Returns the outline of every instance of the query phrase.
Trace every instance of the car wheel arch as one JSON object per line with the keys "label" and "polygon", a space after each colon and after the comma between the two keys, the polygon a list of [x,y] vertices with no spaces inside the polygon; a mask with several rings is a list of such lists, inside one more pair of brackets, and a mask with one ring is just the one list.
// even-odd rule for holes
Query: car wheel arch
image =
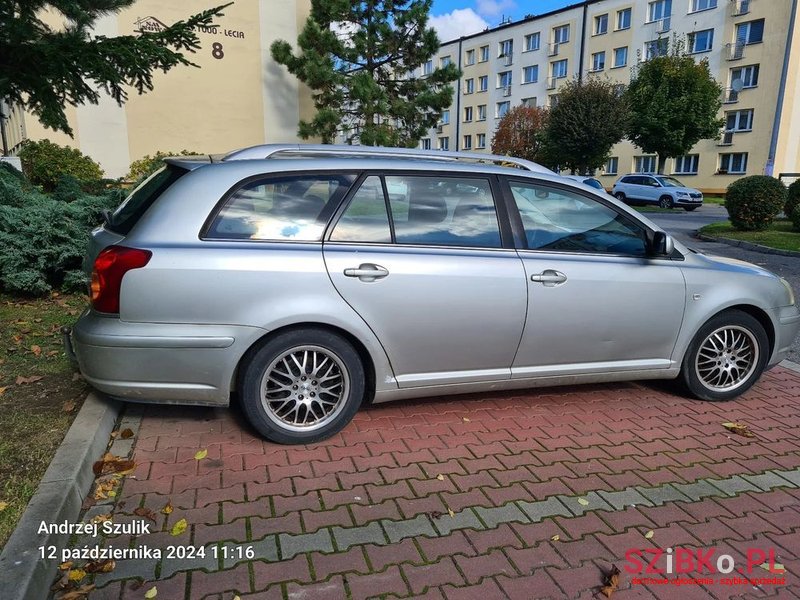
{"label": "car wheel arch", "polygon": [[[776,334],[774,325],[767,313],[761,308],[751,304],[736,304],[727,306],[710,315],[699,324],[695,331],[691,335],[690,340],[694,338],[698,331],[707,323],[711,320],[719,316],[728,312],[737,311],[743,312],[755,318],[762,326],[766,332],[769,343],[769,352],[768,356],[771,356],[775,346],[776,340]],[[688,351],[688,345],[683,351],[683,355]],[[681,362],[684,360],[682,355]]]}

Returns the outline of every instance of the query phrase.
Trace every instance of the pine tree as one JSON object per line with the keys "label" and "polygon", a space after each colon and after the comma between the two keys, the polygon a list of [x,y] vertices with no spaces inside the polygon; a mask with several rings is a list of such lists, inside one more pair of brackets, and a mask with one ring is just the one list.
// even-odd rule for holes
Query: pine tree
{"label": "pine tree", "polygon": [[[201,45],[195,28],[211,26],[214,17],[222,15],[223,6],[207,10],[170,26],[161,31],[111,37],[91,34],[93,24],[99,17],[119,11],[133,4],[136,0],[0,0],[0,97],[10,104],[21,105],[34,113],[46,127],[72,134],[64,110],[66,104],[98,103],[102,89],[121,104],[128,98],[128,86],[136,89],[140,94],[153,89],[152,77],[156,69],[165,72],[178,65],[196,66],[183,53],[194,53]],[[63,17],[63,28],[52,28],[41,19],[46,10]]]}
{"label": "pine tree", "polygon": [[338,130],[347,130],[349,143],[389,146],[414,146],[427,131],[436,125],[441,112],[451,104],[453,93],[451,83],[461,76],[454,64],[438,67],[422,77],[412,75],[436,54],[439,44],[435,31],[427,25],[432,0],[312,0],[311,14],[297,40],[298,54],[294,54],[288,41],[276,41],[271,48],[273,58],[311,88],[317,113],[311,120],[299,122],[299,133],[302,138],[319,137],[326,143],[334,142]]}

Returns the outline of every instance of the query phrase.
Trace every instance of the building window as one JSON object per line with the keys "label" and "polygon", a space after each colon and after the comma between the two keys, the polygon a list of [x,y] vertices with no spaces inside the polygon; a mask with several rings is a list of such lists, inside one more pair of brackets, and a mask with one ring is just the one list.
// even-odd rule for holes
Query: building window
{"label": "building window", "polygon": [[631,27],[631,8],[627,8],[622,10],[617,11],[616,30],[623,30],[627,29]]}
{"label": "building window", "polygon": [[508,39],[503,41],[499,42],[498,47],[498,57],[513,56],[513,40]]}
{"label": "building window", "polygon": [[570,25],[561,25],[563,26],[553,27],[553,42],[557,44],[561,44],[569,42]]}
{"label": "building window", "polygon": [[616,175],[618,172],[619,157],[609,157],[605,166],[604,171],[605,175]]}
{"label": "building window", "polygon": [[472,135],[464,135],[463,138],[463,149],[466,150],[471,150],[472,148]]}
{"label": "building window", "polygon": [[474,91],[474,78],[470,78],[465,80],[465,89],[464,93],[467,94],[472,94]]}
{"label": "building window", "polygon": [[477,110],[477,120],[480,121],[485,121],[487,117],[487,105],[483,104],[485,105],[478,105]]}
{"label": "building window", "polygon": [[430,75],[433,71],[433,60],[429,60],[424,63],[423,68],[423,75]]}
{"label": "building window", "polygon": [[634,171],[638,173],[653,173],[657,171],[657,165],[658,157],[654,155],[642,155],[634,157]]}
{"label": "building window", "polygon": [[688,47],[689,53],[698,53],[710,51],[712,47],[714,30],[711,29],[690,33],[688,36]]}
{"label": "building window", "polygon": [[449,137],[441,137],[439,138],[438,139],[438,149],[444,151],[450,150],[449,149]]}
{"label": "building window", "polygon": [[617,48],[614,49],[614,62],[613,67],[617,68],[626,66],[627,62],[628,50],[627,46],[623,47]]}
{"label": "building window", "polygon": [[648,3],[648,22],[660,21],[667,19],[671,16],[671,12],[672,0],[655,0]]}
{"label": "building window", "polygon": [[489,60],[489,46],[487,45],[485,46],[480,47],[480,55],[479,62],[485,62]]}
{"label": "building window", "polygon": [[691,154],[675,157],[674,174],[694,175],[698,173],[699,159],[699,154]]}
{"label": "building window", "polygon": [[604,70],[605,66],[605,51],[594,53],[592,55],[592,71],[596,72]]}
{"label": "building window", "polygon": [[608,29],[608,13],[600,15],[594,17],[594,35],[599,35],[606,34]]}
{"label": "building window", "polygon": [[645,45],[645,60],[649,60],[661,56],[666,56],[668,52],[669,42],[668,38],[659,38],[659,39],[646,42]]}
{"label": "building window", "polygon": [[429,138],[423,138],[421,141],[421,148],[424,150],[430,150],[431,148],[431,139]]}
{"label": "building window", "polygon": [[464,122],[472,122],[473,118],[473,107],[465,107],[464,110]]}
{"label": "building window", "polygon": [[440,64],[441,68],[445,68],[452,63],[452,60],[450,56],[445,56],[440,59]]}
{"label": "building window", "polygon": [[468,66],[475,64],[475,49],[471,49],[466,51],[465,60],[465,65]]}
{"label": "building window", "polygon": [[712,9],[717,7],[717,0],[692,0],[691,7],[691,12],[697,12],[705,10]]}
{"label": "building window", "polygon": [[764,27],[764,19],[761,19],[740,24],[736,28],[736,40],[737,44],[752,44],[761,43],[763,39]]}
{"label": "building window", "polygon": [[745,173],[747,169],[747,165],[748,153],[726,153],[719,155],[720,160],[719,173],[733,173],[738,174]]}
{"label": "building window", "polygon": [[510,107],[510,101],[504,101],[502,102],[498,102],[496,106],[496,118],[502,118],[509,111]]}
{"label": "building window", "polygon": [[731,69],[730,73],[731,85],[733,86],[737,80],[741,82],[743,88],[750,88],[757,87],[758,83],[759,65],[750,65],[748,66]]}
{"label": "building window", "polygon": [[481,149],[485,149],[486,147],[486,134],[478,133],[480,134],[477,134],[476,144],[476,148]]}
{"label": "building window", "polygon": [[488,76],[482,76],[480,77],[479,78],[479,92],[483,92],[487,91],[488,87]]}
{"label": "building window", "polygon": [[536,83],[538,80],[538,65],[528,66],[523,68],[523,83]]}
{"label": "building window", "polygon": [[512,71],[506,71],[498,73],[497,78],[497,88],[510,88],[512,84]]}
{"label": "building window", "polygon": [[440,123],[443,125],[448,125],[450,121],[450,111],[448,110],[443,110],[441,114]]}
{"label": "building window", "polygon": [[732,131],[739,132],[752,131],[754,111],[753,109],[745,109],[743,110],[731,111],[726,113],[726,131]]}
{"label": "building window", "polygon": [[[560,99],[560,95],[558,94],[552,94],[548,96],[549,108],[553,108],[557,106]],[[560,172],[560,168],[553,169],[557,172]]]}
{"label": "building window", "polygon": [[529,97],[527,98],[523,98],[521,104],[526,107],[536,108],[537,106],[537,98],[535,97]]}
{"label": "building window", "polygon": [[567,59],[564,59],[551,63],[551,76],[554,78],[563,78],[567,77],[568,61]]}
{"label": "building window", "polygon": [[540,34],[541,33],[537,32],[532,34],[526,35],[524,39],[525,41],[525,51],[534,51],[540,49]]}

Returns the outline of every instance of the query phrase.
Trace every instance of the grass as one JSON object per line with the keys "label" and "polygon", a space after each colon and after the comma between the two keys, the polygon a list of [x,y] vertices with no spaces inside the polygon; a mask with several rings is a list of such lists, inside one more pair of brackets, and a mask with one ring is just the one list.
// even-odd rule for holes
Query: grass
{"label": "grass", "polygon": [[773,222],[767,230],[761,231],[737,231],[728,220],[711,224],[700,229],[701,233],[714,237],[722,237],[745,241],[782,250],[800,251],[800,232],[793,231],[791,220],[781,219]]}
{"label": "grass", "polygon": [[[76,373],[64,354],[59,330],[61,326],[74,322],[86,302],[85,295],[56,295],[42,299],[22,299],[0,294],[0,432],[0,506],[5,506],[0,512],[0,549],[5,545],[78,410],[87,392],[86,385]],[[24,381],[32,377],[42,378],[35,381]]]}
{"label": "grass", "polygon": [[704,204],[709,204],[724,205],[725,201],[723,197],[719,196],[704,196],[703,200]]}

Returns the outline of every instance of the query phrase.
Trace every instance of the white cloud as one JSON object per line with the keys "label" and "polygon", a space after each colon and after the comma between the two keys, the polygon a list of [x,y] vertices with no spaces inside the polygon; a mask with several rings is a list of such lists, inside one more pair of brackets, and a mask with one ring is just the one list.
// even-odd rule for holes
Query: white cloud
{"label": "white cloud", "polygon": [[516,7],[514,0],[476,0],[477,12],[481,15],[491,18],[497,17],[505,12],[509,12]]}
{"label": "white cloud", "polygon": [[437,16],[431,16],[428,24],[436,30],[441,42],[445,42],[482,31],[490,25],[470,7],[465,9],[456,9],[449,13]]}

